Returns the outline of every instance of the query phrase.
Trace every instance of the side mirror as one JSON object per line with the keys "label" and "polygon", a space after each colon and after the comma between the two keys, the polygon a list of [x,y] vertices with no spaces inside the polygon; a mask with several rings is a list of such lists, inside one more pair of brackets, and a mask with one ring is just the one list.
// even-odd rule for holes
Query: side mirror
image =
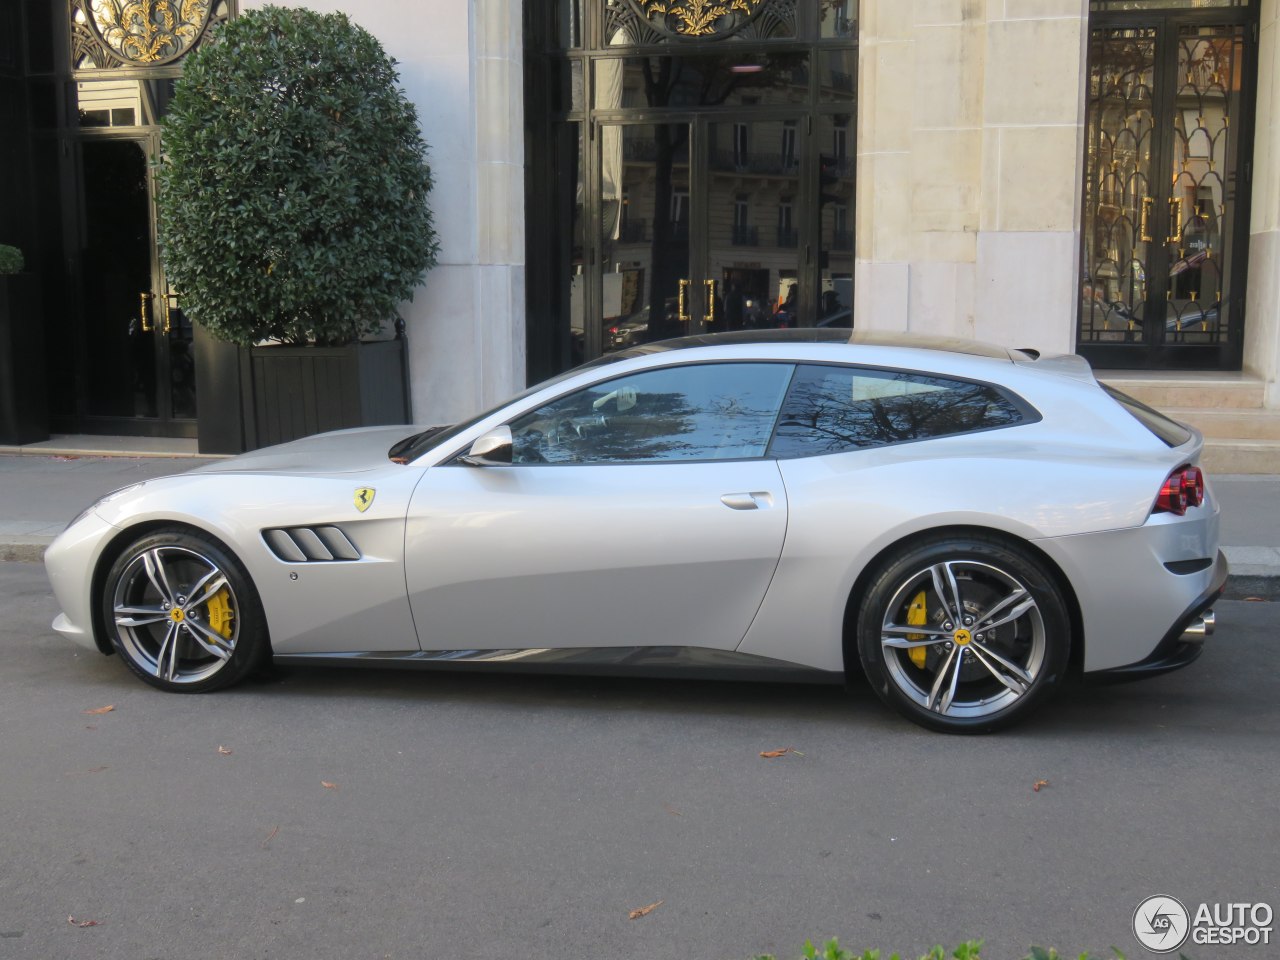
{"label": "side mirror", "polygon": [[459,457],[459,461],[470,466],[510,465],[512,461],[513,445],[513,437],[509,426],[503,425],[491,430],[479,437],[472,445],[468,453]]}

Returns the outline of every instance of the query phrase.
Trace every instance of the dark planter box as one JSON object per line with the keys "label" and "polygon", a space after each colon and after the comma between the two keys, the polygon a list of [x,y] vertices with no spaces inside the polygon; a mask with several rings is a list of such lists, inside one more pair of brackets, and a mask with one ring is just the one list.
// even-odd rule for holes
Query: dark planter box
{"label": "dark planter box", "polygon": [[36,275],[24,274],[0,276],[0,444],[27,444],[49,439],[44,346],[43,315],[39,308],[39,293]]}
{"label": "dark planter box", "polygon": [[331,430],[373,425],[405,423],[410,419],[406,372],[405,340],[399,339],[332,347],[263,346],[241,351],[241,378],[245,449],[254,449]]}

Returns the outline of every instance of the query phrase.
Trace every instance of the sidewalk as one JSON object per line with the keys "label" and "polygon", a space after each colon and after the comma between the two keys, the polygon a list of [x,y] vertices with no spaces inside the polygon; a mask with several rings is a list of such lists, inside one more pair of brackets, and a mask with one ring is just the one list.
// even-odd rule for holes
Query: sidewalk
{"label": "sidewalk", "polygon": [[[116,456],[7,454],[0,450],[0,561],[39,562],[45,547],[81,510],[106,493],[142,480],[182,472],[208,460],[193,456]],[[1222,542],[1232,568],[1226,596],[1280,599],[1280,476],[1212,475],[1209,480],[1222,506]]]}

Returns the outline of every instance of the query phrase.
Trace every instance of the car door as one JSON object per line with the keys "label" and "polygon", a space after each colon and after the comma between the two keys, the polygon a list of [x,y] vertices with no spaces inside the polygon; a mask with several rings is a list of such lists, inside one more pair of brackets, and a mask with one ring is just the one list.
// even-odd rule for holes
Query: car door
{"label": "car door", "polygon": [[511,465],[470,466],[456,460],[429,469],[412,496],[406,530],[406,578],[413,613],[423,651],[458,651],[457,656],[530,656],[547,649],[664,646],[734,649],[745,634],[777,567],[786,527],[787,501],[776,462],[764,456],[793,369],[791,364],[722,362],[668,366],[614,378],[569,393],[510,422],[514,443]]}

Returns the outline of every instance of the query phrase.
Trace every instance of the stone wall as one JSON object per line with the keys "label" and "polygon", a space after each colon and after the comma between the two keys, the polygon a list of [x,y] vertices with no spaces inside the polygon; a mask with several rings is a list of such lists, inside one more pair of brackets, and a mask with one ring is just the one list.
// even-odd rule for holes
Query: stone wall
{"label": "stone wall", "polygon": [[1083,126],[1087,0],[863,0],[861,7],[856,314],[858,327],[970,337],[1049,351],[1072,350],[1074,340]]}

